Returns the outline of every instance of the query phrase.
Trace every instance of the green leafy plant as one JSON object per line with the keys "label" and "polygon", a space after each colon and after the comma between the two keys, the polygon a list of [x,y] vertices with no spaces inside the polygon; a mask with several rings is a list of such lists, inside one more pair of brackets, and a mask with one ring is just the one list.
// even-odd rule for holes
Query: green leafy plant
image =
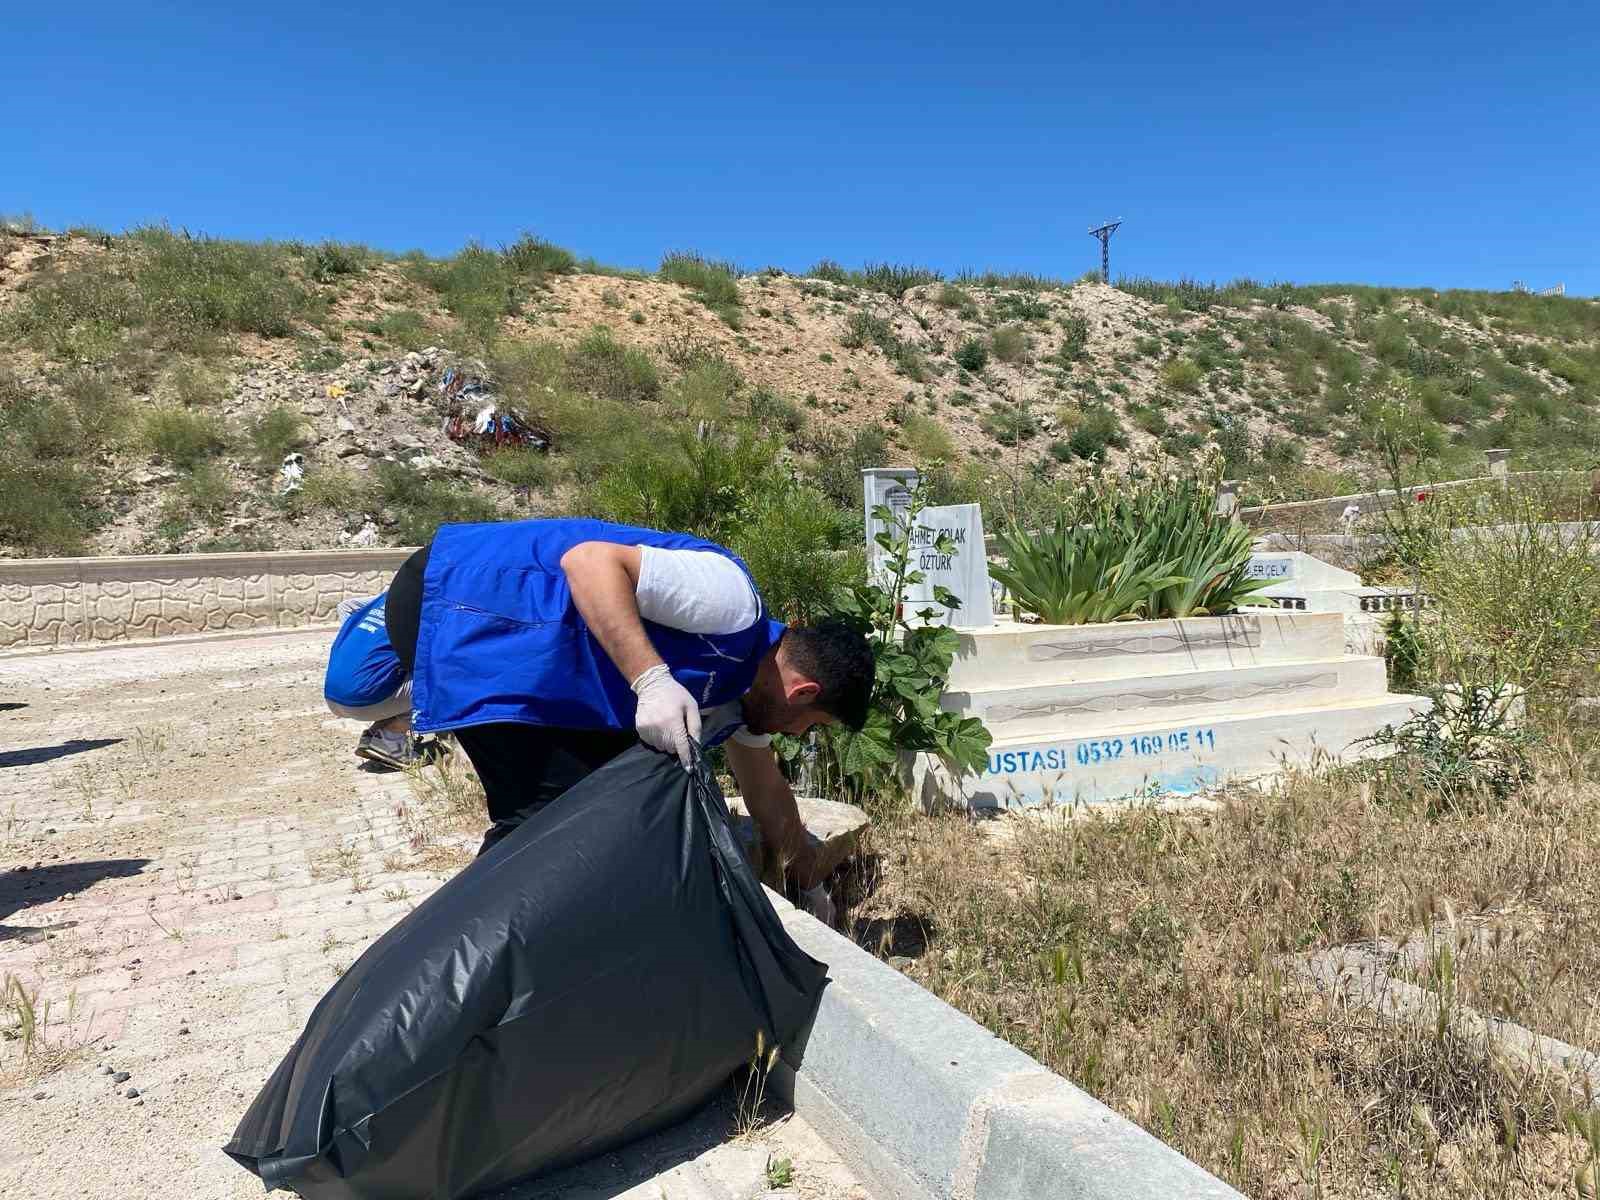
{"label": "green leafy plant", "polygon": [[[903,600],[906,588],[926,578],[912,564],[918,519],[926,503],[926,488],[919,483],[902,513],[878,505],[871,514],[883,527],[874,538],[883,553],[878,572],[839,592],[832,614],[852,623],[869,639],[877,665],[869,718],[860,732],[832,726],[817,733],[825,785],[859,801],[891,788],[903,752],[928,752],[938,755],[953,770],[963,774],[984,767],[992,737],[979,719],[944,711],[939,705],[960,638],[951,628],[926,624],[935,614],[931,607],[907,614]],[[943,587],[934,587],[935,601],[948,609],[959,608],[960,599]],[[779,749],[791,760],[800,755],[800,742],[787,738]],[[948,535],[934,539],[932,548],[944,554],[957,549]]]}
{"label": "green leafy plant", "polygon": [[1518,727],[1515,715],[1518,690],[1509,683],[1470,683],[1436,690],[1433,703],[1398,726],[1387,726],[1359,743],[1391,752],[1371,768],[1380,783],[1380,795],[1403,804],[1422,802],[1433,816],[1489,802],[1503,802],[1533,777],[1528,753],[1538,740],[1531,731]]}
{"label": "green leafy plant", "polygon": [[[1086,317],[1075,311],[1070,311],[1059,319],[1065,336],[1057,354],[1058,360],[1064,364],[1075,362],[1083,357],[1087,348],[1089,333],[1089,323]],[[1141,339],[1141,344],[1149,339]]]}
{"label": "green leafy plant", "polygon": [[1247,576],[1252,537],[1244,525],[1214,513],[1214,483],[1209,473],[1164,475],[1136,469],[1114,478],[1101,477],[1058,505],[1052,528],[1032,534],[1013,521],[997,539],[1006,562],[991,566],[990,574],[1007,587],[1018,605],[1048,623],[1063,624],[1218,615],[1234,611],[1266,583]]}
{"label": "green leafy plant", "polygon": [[1385,628],[1385,657],[1389,684],[1394,690],[1405,691],[1417,685],[1423,661],[1423,647],[1414,622],[1408,622],[1403,612],[1397,608],[1391,614]]}
{"label": "green leafy plant", "polygon": [[1014,526],[1002,531],[996,539],[1005,563],[991,565],[990,573],[1022,608],[1048,624],[1085,624],[1131,619],[1144,615],[1152,596],[1162,588],[1189,582],[1186,577],[1176,574],[1174,563],[1153,560],[1150,534],[1129,543],[1115,527],[1080,526],[1065,508],[1058,510],[1052,529],[1031,534]]}
{"label": "green leafy plant", "polygon": [[969,338],[958,347],[953,356],[957,364],[965,370],[976,373],[981,371],[986,367],[989,357],[989,350],[981,340],[974,338]]}

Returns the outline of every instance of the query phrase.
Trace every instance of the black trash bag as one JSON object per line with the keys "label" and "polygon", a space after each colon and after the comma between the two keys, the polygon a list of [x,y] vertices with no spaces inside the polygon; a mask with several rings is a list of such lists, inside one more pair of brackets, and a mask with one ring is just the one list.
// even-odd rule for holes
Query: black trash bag
{"label": "black trash bag", "polygon": [[739,850],[721,794],[704,765],[687,774],[675,758],[638,746],[594,772],[453,878],[367,950],[316,1006],[303,1033],[248,1110],[225,1151],[272,1188],[289,1188],[312,1200],[469,1197],[599,1153],[688,1116],[764,1043],[787,1048],[810,1019],[826,970],[791,940]]}

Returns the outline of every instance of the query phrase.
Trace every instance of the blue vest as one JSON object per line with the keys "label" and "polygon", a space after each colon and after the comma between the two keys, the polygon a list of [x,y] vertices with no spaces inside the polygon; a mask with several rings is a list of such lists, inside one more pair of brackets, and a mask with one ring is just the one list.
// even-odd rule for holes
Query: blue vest
{"label": "blue vest", "polygon": [[[748,570],[729,550],[703,539],[586,519],[556,519],[441,526],[432,544],[425,572],[413,678],[413,727],[418,731],[438,731],[494,722],[588,729],[632,729],[636,703],[634,693],[580,616],[559,561],[568,549],[587,541],[716,552]],[[690,634],[645,620],[645,631],[676,679],[706,708],[741,697],[750,687],[761,659],[781,638],[785,626],[769,618],[762,602],[758,619],[746,630],[726,635]]]}
{"label": "blue vest", "polygon": [[374,598],[346,618],[330,650],[324,685],[324,698],[346,707],[358,708],[374,704],[393,696],[405,679],[405,672],[390,643],[385,622],[386,593]]}

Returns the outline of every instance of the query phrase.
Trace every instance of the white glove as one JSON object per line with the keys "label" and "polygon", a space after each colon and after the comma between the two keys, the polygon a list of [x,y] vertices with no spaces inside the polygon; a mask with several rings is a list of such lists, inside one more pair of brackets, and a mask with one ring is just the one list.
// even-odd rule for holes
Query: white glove
{"label": "white glove", "polygon": [[835,906],[825,885],[820,883],[813,888],[800,891],[801,907],[822,923],[832,928],[836,914]]}
{"label": "white glove", "polygon": [[659,664],[642,673],[630,684],[637,697],[636,728],[642,741],[660,751],[676,754],[686,771],[693,769],[691,739],[698,741],[701,735],[701,717],[699,708],[692,695],[674,679],[665,664]]}

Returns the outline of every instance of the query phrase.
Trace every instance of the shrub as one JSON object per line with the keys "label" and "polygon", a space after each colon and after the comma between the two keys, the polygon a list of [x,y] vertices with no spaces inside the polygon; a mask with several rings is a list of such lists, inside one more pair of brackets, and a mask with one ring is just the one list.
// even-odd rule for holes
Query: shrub
{"label": "shrub", "polygon": [[107,359],[128,330],[144,329],[165,347],[192,350],[207,349],[213,335],[224,332],[251,332],[274,338],[292,333],[296,319],[313,319],[321,305],[296,284],[288,270],[288,256],[283,247],[174,235],[165,228],[143,228],[116,242],[110,254],[44,272],[12,318],[18,331],[50,345],[56,352],[81,359]]}
{"label": "shrub", "polygon": [[303,255],[308,275],[316,282],[327,283],[340,276],[358,273],[378,256],[368,247],[356,244],[326,240],[313,247],[306,248]]}
{"label": "shrub", "polygon": [[941,273],[933,269],[904,264],[868,263],[860,271],[849,271],[831,259],[820,260],[807,274],[840,285],[849,285],[879,292],[897,299],[902,299],[907,291],[914,287],[941,281],[943,277]]}
{"label": "shrub", "polygon": [[727,544],[747,563],[773,616],[790,623],[808,623],[826,616],[838,591],[862,574],[864,564],[858,526],[819,489],[802,484],[786,484],[756,492]]}
{"label": "shrub", "polygon": [[1405,324],[1397,317],[1388,317],[1376,325],[1371,332],[1371,346],[1373,354],[1381,361],[1392,366],[1403,366],[1408,362],[1411,346]]}
{"label": "shrub", "polygon": [[224,381],[216,374],[201,364],[190,360],[177,365],[169,374],[168,379],[174,397],[186,408],[206,407],[220,402],[226,397],[227,391]]}
{"label": "shrub", "polygon": [[1504,802],[1534,777],[1528,753],[1539,739],[1530,730],[1519,728],[1512,715],[1517,691],[1503,682],[1438,691],[1432,704],[1397,726],[1387,726],[1360,742],[1388,752],[1369,769],[1378,782],[1378,796],[1408,807],[1421,803],[1434,818]]}
{"label": "shrub", "polygon": [[921,351],[914,345],[908,342],[898,342],[891,356],[897,372],[915,383],[926,383],[931,377],[931,372]]}
{"label": "shrub", "polygon": [[1204,373],[1198,364],[1186,358],[1173,358],[1162,366],[1161,375],[1163,382],[1169,387],[1178,392],[1189,394],[1198,392],[1204,377]]}
{"label": "shrub", "polygon": [[1029,439],[1036,435],[1040,429],[1038,421],[1029,408],[1019,404],[996,402],[980,420],[980,427],[1000,444],[1010,446]]}
{"label": "shrub", "polygon": [[125,429],[129,416],[127,397],[107,375],[88,368],[75,368],[65,373],[58,381],[59,389],[70,408],[71,418],[76,430],[76,439],[82,450],[88,451],[116,443]]}
{"label": "shrub", "polygon": [[284,406],[276,406],[260,416],[251,426],[250,439],[260,465],[270,468],[276,468],[288,453],[305,440],[305,423],[299,412]]}
{"label": "shrub", "polygon": [[213,520],[222,515],[232,497],[233,492],[231,484],[225,473],[213,463],[199,463],[182,482],[182,492],[191,511]]}
{"label": "shrub", "polygon": [[299,493],[293,493],[309,508],[335,511],[346,515],[358,513],[369,507],[372,501],[372,485],[368,478],[346,467],[330,465],[308,470]]}
{"label": "shrub", "polygon": [[727,416],[742,384],[741,378],[736,368],[724,358],[717,356],[700,359],[685,370],[673,384],[666,399],[673,411],[684,418],[719,420]]}
{"label": "shrub", "polygon": [[1092,461],[1104,460],[1108,447],[1124,448],[1128,442],[1120,421],[1114,412],[1107,408],[1095,408],[1088,411],[1083,418],[1070,433],[1067,441],[1073,455],[1079,458]]}
{"label": "shrub", "polygon": [[955,456],[955,444],[948,430],[934,418],[921,414],[911,414],[904,422],[901,432],[902,441],[917,463],[923,464],[936,460],[949,460]]}
{"label": "shrub", "polygon": [[875,425],[860,428],[848,435],[838,432],[829,432],[817,438],[810,447],[816,460],[811,474],[818,487],[838,506],[853,512],[863,503],[861,470],[868,468],[884,466],[888,440],[883,429]]}
{"label": "shrub", "polygon": [[1052,311],[1050,305],[1036,296],[1029,294],[1003,293],[994,300],[993,309],[996,319],[1019,322],[1042,321],[1048,318]]}
{"label": "shrub", "polygon": [[515,243],[503,249],[501,253],[510,269],[518,274],[541,279],[546,275],[571,274],[577,269],[576,259],[570,251],[528,233],[524,232]]}
{"label": "shrub", "polygon": [[863,310],[856,310],[851,313],[846,323],[846,329],[840,343],[847,348],[860,348],[867,345],[874,345],[890,354],[897,348],[899,343],[891,322],[884,318]]}
{"label": "shrub", "polygon": [[954,310],[963,320],[972,320],[977,318],[979,311],[977,303],[970,293],[955,285],[946,283],[935,296],[935,303],[945,309]]}
{"label": "shrub", "polygon": [[655,401],[660,397],[661,385],[655,365],[646,353],[617,342],[609,330],[598,326],[579,341],[566,355],[566,372],[573,384],[599,397],[631,405]]}
{"label": "shrub", "polygon": [[136,248],[132,274],[146,321],[162,330],[171,342],[182,343],[211,332],[250,332],[271,338],[292,334],[296,317],[308,317],[318,310],[315,302],[295,284],[287,269],[287,255],[282,247],[208,238],[180,237],[163,228],[147,227],[129,235]]}
{"label": "shrub", "polygon": [[332,370],[346,361],[343,352],[335,345],[328,343],[310,343],[303,348],[298,365],[300,370],[308,372],[320,372]]}
{"label": "shrub", "polygon": [[943,274],[933,269],[906,264],[870,263],[865,265],[859,275],[862,285],[901,300],[911,288],[940,281]]}
{"label": "shrub", "polygon": [[764,386],[759,386],[751,390],[748,401],[748,416],[763,432],[770,433],[775,430],[784,434],[792,435],[800,432],[806,427],[806,418],[802,409],[792,400],[775,392]]}
{"label": "shrub", "polygon": [[[1575,688],[1588,669],[1588,648],[1600,643],[1600,537],[1588,523],[1550,524],[1534,496],[1515,493],[1493,500],[1487,512],[1473,512],[1472,523],[1449,533],[1437,530],[1423,540],[1423,585],[1458,638],[1452,654],[1492,665],[1491,675],[1530,688]],[[1424,515],[1437,525],[1447,519],[1443,504],[1437,512]]]}
{"label": "shrub", "polygon": [[676,437],[661,439],[618,458],[591,487],[584,501],[593,514],[628,524],[685,531],[726,543],[740,525],[742,514],[760,493],[782,485],[784,477],[778,465],[777,446],[742,433],[732,439],[716,436],[700,437],[683,430]]}
{"label": "shrub", "polygon": [[1294,395],[1303,397],[1314,395],[1319,391],[1321,380],[1316,364],[1307,356],[1295,356],[1285,369],[1286,380],[1289,388]]}
{"label": "shrub", "polygon": [[143,422],[143,439],[150,450],[177,466],[192,467],[206,458],[221,452],[226,446],[226,441],[213,418],[174,407],[153,409],[145,414]]}
{"label": "shrub", "polygon": [[398,463],[382,463],[379,469],[379,498],[394,514],[397,522],[395,532],[402,545],[422,545],[428,542],[441,524],[495,520],[500,513],[491,499],[467,488],[441,481],[427,479],[417,472]]}
{"label": "shrub", "polygon": [[472,242],[449,259],[439,262],[424,260],[413,263],[411,271],[418,280],[438,293],[446,308],[459,319],[470,333],[484,341],[489,340],[498,329],[500,318],[519,312],[520,302],[517,290],[517,276],[506,257]]}
{"label": "shrub", "polygon": [[1145,432],[1158,437],[1165,435],[1169,430],[1170,426],[1167,416],[1160,408],[1153,406],[1140,406],[1129,410],[1136,425]]}
{"label": "shrub", "polygon": [[[1058,359],[1064,363],[1076,362],[1086,354],[1089,332],[1089,323],[1086,317],[1075,311],[1070,311],[1059,320],[1064,332],[1064,339],[1058,351]],[[1141,353],[1145,353],[1142,348],[1144,342],[1153,339],[1140,339]]]}
{"label": "shrub", "polygon": [[420,313],[408,309],[391,311],[377,321],[372,331],[400,348],[407,350],[421,350],[432,342],[433,336],[427,322]]}
{"label": "shrub", "polygon": [[976,373],[982,372],[987,365],[990,351],[980,339],[970,338],[961,344],[953,354],[954,361],[964,370]]}
{"label": "shrub", "polygon": [[1028,352],[1028,339],[1026,334],[1020,327],[1012,325],[996,329],[991,336],[991,344],[994,357],[1000,361],[1012,364],[1020,363],[1026,359]]}
{"label": "shrub", "polygon": [[709,309],[721,317],[727,324],[738,327],[741,300],[737,281],[740,275],[738,268],[731,263],[709,260],[696,253],[674,252],[664,257],[658,272],[663,279],[686,287]]}
{"label": "shrub", "polygon": [[514,487],[538,489],[549,483],[554,465],[547,453],[525,446],[506,446],[494,449],[483,456],[481,463],[485,471],[495,478]]}
{"label": "shrub", "polygon": [[34,454],[32,437],[14,427],[15,409],[0,408],[0,543],[8,543],[27,553],[46,555],[74,554],[83,551],[87,539],[104,517],[94,502],[99,484],[93,471],[73,461],[50,461]]}

